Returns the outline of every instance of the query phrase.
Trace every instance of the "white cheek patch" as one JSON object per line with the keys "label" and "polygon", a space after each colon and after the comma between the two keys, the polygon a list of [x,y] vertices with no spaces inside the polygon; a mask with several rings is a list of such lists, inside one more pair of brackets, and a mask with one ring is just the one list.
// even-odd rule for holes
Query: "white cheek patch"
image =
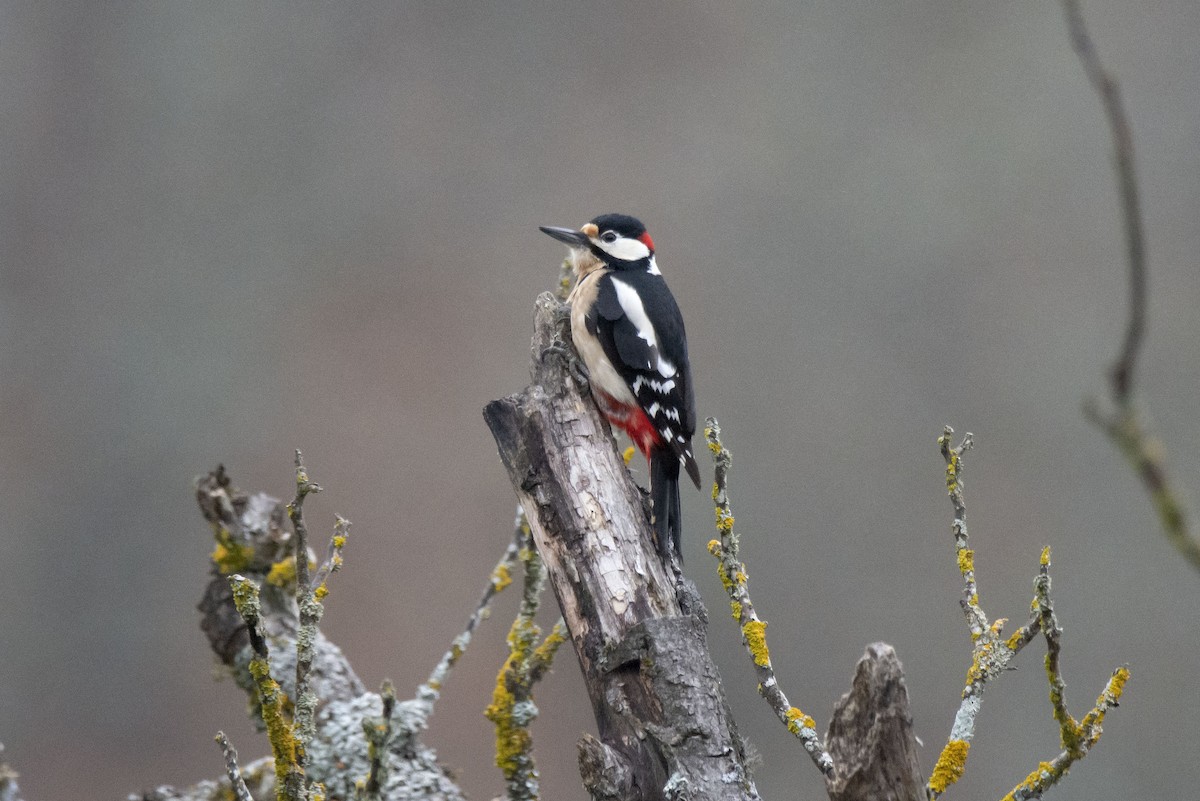
{"label": "white cheek patch", "polygon": [[646,244],[637,239],[622,237],[610,243],[596,238],[591,240],[595,245],[618,259],[625,261],[636,261],[647,258],[650,254],[650,249]]}

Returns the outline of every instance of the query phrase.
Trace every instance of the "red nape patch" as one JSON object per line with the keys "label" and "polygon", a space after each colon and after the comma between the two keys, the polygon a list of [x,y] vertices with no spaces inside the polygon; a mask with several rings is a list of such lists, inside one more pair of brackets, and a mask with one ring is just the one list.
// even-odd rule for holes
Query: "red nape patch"
{"label": "red nape patch", "polygon": [[648,233],[644,233],[638,237],[639,241],[640,241],[644,244],[653,252],[656,250],[652,239]]}
{"label": "red nape patch", "polygon": [[625,432],[644,455],[649,459],[651,449],[661,444],[662,440],[659,433],[654,427],[652,422],[641,408],[621,403],[605,393],[593,390],[593,393],[602,412],[611,424]]}

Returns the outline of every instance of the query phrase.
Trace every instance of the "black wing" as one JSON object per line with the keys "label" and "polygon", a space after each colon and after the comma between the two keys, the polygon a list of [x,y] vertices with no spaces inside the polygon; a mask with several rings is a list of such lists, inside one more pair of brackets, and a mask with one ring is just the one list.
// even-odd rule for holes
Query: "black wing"
{"label": "black wing", "polygon": [[682,459],[694,481],[699,485],[698,472],[691,451],[691,442],[696,426],[696,413],[684,324],[678,307],[661,275],[631,270],[605,274],[599,281],[597,301],[586,318],[587,327],[600,341],[610,361],[625,380],[643,410],[669,445]]}

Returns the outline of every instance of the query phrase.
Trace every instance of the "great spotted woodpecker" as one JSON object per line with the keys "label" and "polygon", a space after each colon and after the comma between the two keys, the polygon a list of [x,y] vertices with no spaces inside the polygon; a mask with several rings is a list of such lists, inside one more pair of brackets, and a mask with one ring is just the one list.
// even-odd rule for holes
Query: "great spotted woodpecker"
{"label": "great spotted woodpecker", "polygon": [[577,282],[569,298],[573,342],[587,369],[593,397],[610,423],[626,432],[649,461],[653,529],[661,558],[666,562],[672,550],[682,561],[679,477],[681,464],[699,489],[701,480],[691,444],[696,425],[696,413],[684,325],[680,311],[656,264],[654,244],[644,225],[632,216],[606,213],[577,229],[541,227],[542,232],[568,245]]}

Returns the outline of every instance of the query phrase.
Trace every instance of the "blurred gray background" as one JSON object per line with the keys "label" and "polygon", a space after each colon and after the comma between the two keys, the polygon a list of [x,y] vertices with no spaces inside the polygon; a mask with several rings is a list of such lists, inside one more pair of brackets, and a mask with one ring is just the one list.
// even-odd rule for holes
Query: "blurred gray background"
{"label": "blurred gray background", "polygon": [[[1059,799],[1188,798],[1200,782],[1195,736],[1200,577],[1166,544],[1137,480],[1078,409],[1102,384],[1124,324],[1126,279],[1108,130],[1053,2],[826,2],[726,3],[2,3],[0,10],[0,737],[30,799],[105,798],[222,773],[212,734],[223,727],[247,759],[267,751],[231,682],[218,683],[196,619],[212,541],[192,502],[191,479],[223,461],[241,486],[289,494],[296,446],[327,491],[310,503],[310,527],[327,532],[336,510],[354,521],[345,570],[334,581],[324,626],[371,686],[388,676],[410,694],[462,626],[510,534],[514,499],[479,410],[525,384],[533,297],[553,284],[564,251],[535,226],[577,224],[609,210],[643,217],[688,322],[700,414],[719,417],[735,457],[732,496],[755,595],[786,692],[824,726],[866,642],[889,640],[905,662],[927,771],[947,736],[970,657],[936,437],[945,422],[978,435],[965,480],[985,610],[1023,621],[1041,546],[1051,543],[1071,708],[1082,715],[1115,665],[1129,663],[1134,677],[1099,746],[1053,795]],[[1122,81],[1135,130],[1152,265],[1150,334],[1139,378],[1189,501],[1200,484],[1200,272],[1200,6],[1191,0],[1084,3],[1103,59]],[[816,770],[762,702],[703,544],[712,534],[709,500],[685,495],[687,569],[709,598],[713,645],[740,725],[762,756],[757,783],[767,799],[825,797]],[[1058,749],[1037,645],[989,692],[966,776],[953,797],[997,798]],[[484,717],[516,597],[505,597],[448,685],[427,737],[476,800],[502,791]],[[581,800],[574,743],[592,724],[573,655],[565,650],[541,689],[535,734],[546,799]]]}

